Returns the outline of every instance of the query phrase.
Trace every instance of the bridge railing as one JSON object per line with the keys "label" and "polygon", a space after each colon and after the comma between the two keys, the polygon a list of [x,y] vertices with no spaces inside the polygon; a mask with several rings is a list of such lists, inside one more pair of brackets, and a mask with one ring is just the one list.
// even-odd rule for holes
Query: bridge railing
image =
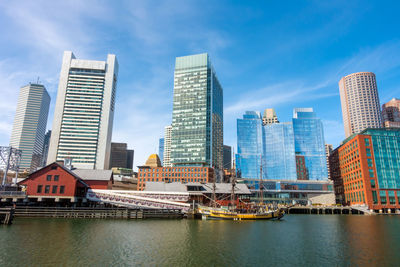
{"label": "bridge railing", "polygon": [[0,191],[0,198],[11,197],[24,197],[26,196],[26,192],[20,191]]}

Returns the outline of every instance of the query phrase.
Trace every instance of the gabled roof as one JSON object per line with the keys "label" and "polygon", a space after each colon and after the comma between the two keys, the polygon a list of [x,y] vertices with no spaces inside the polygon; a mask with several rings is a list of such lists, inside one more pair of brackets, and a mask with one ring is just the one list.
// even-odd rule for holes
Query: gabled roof
{"label": "gabled roof", "polygon": [[18,184],[22,183],[31,178],[32,175],[51,165],[57,165],[57,167],[61,168],[65,171],[67,172],[80,182],[82,184],[85,186],[89,187],[78,175],[72,172],[72,171],[56,162],[53,162],[44,167],[37,170],[29,174],[27,178],[19,182],[18,183]]}
{"label": "gabled roof", "polygon": [[71,171],[74,173],[82,179],[85,180],[95,180],[108,181],[113,180],[113,174],[112,170],[102,170],[82,169],[75,169]]}

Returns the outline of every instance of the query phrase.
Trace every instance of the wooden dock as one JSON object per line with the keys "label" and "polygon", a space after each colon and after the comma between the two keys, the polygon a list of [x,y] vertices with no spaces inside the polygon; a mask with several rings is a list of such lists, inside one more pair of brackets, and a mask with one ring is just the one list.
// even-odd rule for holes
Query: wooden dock
{"label": "wooden dock", "polygon": [[14,209],[12,208],[0,208],[0,224],[10,225],[11,224],[14,217]]}
{"label": "wooden dock", "polygon": [[181,219],[184,215],[181,210],[171,209],[172,210],[154,209],[133,209],[110,207],[112,208],[102,207],[96,207],[92,208],[88,207],[41,207],[21,206],[17,206],[15,210],[15,217],[32,217],[59,218],[76,218],[99,219],[146,219],[150,218],[165,219]]}

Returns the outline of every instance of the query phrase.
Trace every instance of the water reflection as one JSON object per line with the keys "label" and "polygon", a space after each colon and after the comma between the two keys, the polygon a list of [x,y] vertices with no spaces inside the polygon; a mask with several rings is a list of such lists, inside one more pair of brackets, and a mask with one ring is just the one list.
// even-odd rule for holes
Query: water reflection
{"label": "water reflection", "polygon": [[11,227],[0,227],[0,266],[53,266],[57,265],[72,266],[121,266],[144,265],[170,266],[207,265],[250,266],[259,265],[282,266],[362,266],[370,265],[381,266],[398,266],[400,262],[400,222],[399,217],[377,216],[289,215],[282,221],[252,221],[248,222],[230,221],[172,220],[141,220],[135,221],[115,220],[17,219]]}

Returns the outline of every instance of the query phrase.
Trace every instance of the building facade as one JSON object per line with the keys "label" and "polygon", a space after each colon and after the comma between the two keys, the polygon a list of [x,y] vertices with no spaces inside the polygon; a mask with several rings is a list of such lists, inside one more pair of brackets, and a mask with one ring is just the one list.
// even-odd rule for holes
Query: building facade
{"label": "building facade", "polygon": [[393,128],[400,128],[400,99],[393,98],[382,106],[382,111],[383,125],[384,127]]}
{"label": "building facade", "polygon": [[223,148],[223,168],[228,170],[232,168],[232,147],[230,146],[224,145]]}
{"label": "building facade", "polygon": [[261,116],[259,112],[251,111],[246,111],[242,119],[237,119],[237,147],[238,151],[236,155],[236,165],[237,175],[242,178],[253,179],[260,179],[260,172],[262,156],[262,144],[263,140],[262,129],[262,121]]}
{"label": "building facade", "polygon": [[164,138],[160,138],[159,141],[158,154],[160,158],[161,163],[163,164],[164,148]]}
{"label": "building facade", "polygon": [[213,182],[214,176],[214,172],[213,168],[207,167],[195,167],[191,166],[187,167],[162,167],[160,160],[157,154],[151,154],[147,160],[144,166],[138,166],[138,185],[137,189],[141,191],[146,189],[146,182],[156,182],[171,183],[175,182],[184,183],[189,183],[198,182],[202,183]]}
{"label": "building facade", "polygon": [[297,180],[296,168],[295,147],[293,127],[292,123],[288,122],[289,123],[268,123],[263,126],[263,170],[265,179]]}
{"label": "building facade", "polygon": [[327,167],[328,175],[328,179],[330,179],[330,171],[329,158],[332,153],[333,149],[333,146],[330,144],[325,144],[325,151],[326,157]]}
{"label": "building facade", "polygon": [[76,59],[71,51],[64,52],[62,67],[61,70],[50,145],[48,157],[48,163],[71,158],[74,166],[78,168],[91,169],[109,169],[112,131],[115,105],[116,89],[118,70],[118,64],[115,55],[108,54],[106,61],[100,61]]}
{"label": "building facade", "polygon": [[324,135],[322,122],[316,115],[312,108],[294,108],[293,126],[295,149],[296,156],[304,156],[305,164],[309,180],[326,180],[328,177],[326,160]]}
{"label": "building facade", "polygon": [[16,112],[14,120],[10,142],[10,146],[22,150],[22,155],[20,163],[20,170],[34,171],[41,166],[43,154],[43,149],[50,102],[50,97],[46,89],[42,84],[31,84],[21,87],[18,99]]}
{"label": "building facade", "polygon": [[134,150],[129,150],[126,143],[111,143],[110,167],[110,169],[115,167],[120,168],[133,169]]}
{"label": "building facade", "polygon": [[374,129],[370,128],[363,131],[346,139],[341,146],[334,150],[330,158],[331,166],[331,176],[335,183],[335,188],[336,198],[344,204],[353,205],[366,205],[368,208],[377,212],[396,212],[400,207],[400,129],[392,128],[386,128]]}
{"label": "building facade", "polygon": [[193,55],[176,58],[174,78],[174,90],[172,124],[171,157],[171,163],[175,166],[185,166],[214,167],[220,170],[223,170],[223,90],[218,80],[215,72],[211,64],[208,54],[203,54]]}
{"label": "building facade", "polygon": [[163,160],[162,165],[165,167],[172,167],[171,160],[171,149],[172,131],[172,126],[167,126],[165,127],[164,146]]}
{"label": "building facade", "polygon": [[277,123],[279,123],[275,110],[271,108],[267,108],[269,109],[265,109],[264,112],[262,119],[263,121],[263,125]]}
{"label": "building facade", "polygon": [[339,86],[342,110],[343,120],[346,138],[355,133],[358,133],[367,128],[379,128],[382,124],[382,118],[380,108],[380,104],[375,74],[371,72],[357,72],[343,77],[339,82]]}
{"label": "building facade", "polygon": [[50,142],[51,134],[51,130],[48,130],[45,135],[44,140],[42,154],[41,167],[47,166],[46,165],[48,155],[48,153]]}

